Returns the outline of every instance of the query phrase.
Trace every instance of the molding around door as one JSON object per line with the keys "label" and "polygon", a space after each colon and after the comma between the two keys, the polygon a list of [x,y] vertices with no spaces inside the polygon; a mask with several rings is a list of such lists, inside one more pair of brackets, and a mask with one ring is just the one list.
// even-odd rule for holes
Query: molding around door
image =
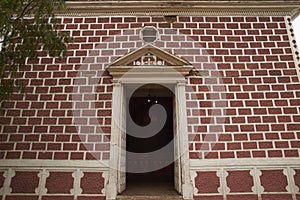
{"label": "molding around door", "polygon": [[[186,61],[158,48],[148,44],[141,48],[127,55],[113,63],[108,68],[108,70],[113,77],[113,84],[112,122],[110,166],[108,183],[106,189],[107,200],[115,200],[120,188],[120,182],[125,181],[120,179],[120,165],[122,158],[121,154],[123,145],[121,144],[123,132],[124,132],[122,123],[126,122],[126,118],[124,114],[120,117],[120,111],[124,109],[122,106],[125,98],[124,92],[124,87],[127,84],[131,84],[142,85],[151,83],[154,84],[172,84],[175,88],[175,92],[174,92],[176,108],[175,112],[177,116],[175,120],[176,126],[175,134],[177,134],[179,142],[174,148],[178,148],[180,155],[180,172],[182,195],[185,200],[192,199],[193,197],[193,187],[190,172],[190,168],[188,150],[188,137],[186,111],[185,88],[186,76],[193,67]],[[150,61],[156,61],[151,63],[143,62],[145,54],[146,55],[151,57]],[[136,60],[141,61],[141,65],[137,64]],[[161,62],[155,62],[159,60]]]}

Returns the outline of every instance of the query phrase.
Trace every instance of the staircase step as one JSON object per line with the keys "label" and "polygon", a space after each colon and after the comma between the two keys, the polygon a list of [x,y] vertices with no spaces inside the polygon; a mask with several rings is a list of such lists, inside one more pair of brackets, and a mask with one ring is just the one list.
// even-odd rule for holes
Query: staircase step
{"label": "staircase step", "polygon": [[152,196],[128,196],[122,195],[117,197],[117,200],[183,200],[182,196],[168,195]]}

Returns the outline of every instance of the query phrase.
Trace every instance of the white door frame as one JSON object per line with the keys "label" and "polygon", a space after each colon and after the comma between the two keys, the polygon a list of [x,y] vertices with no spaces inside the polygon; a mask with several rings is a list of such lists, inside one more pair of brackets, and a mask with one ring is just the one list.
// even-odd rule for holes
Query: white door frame
{"label": "white door frame", "polygon": [[113,84],[112,120],[111,144],[110,157],[110,162],[109,179],[106,188],[106,195],[108,200],[112,200],[116,199],[117,195],[125,189],[124,184],[124,180],[120,179],[122,172],[119,170],[125,166],[121,166],[124,162],[122,147],[127,146],[121,143],[125,140],[121,138],[124,133],[124,123],[126,123],[126,113],[120,114],[120,111],[125,109],[121,106],[124,105],[124,86],[127,84],[137,84],[141,85],[148,84],[171,84],[175,86],[175,105],[176,119],[174,119],[176,124],[174,132],[174,136],[179,140],[174,143],[175,152],[179,152],[180,156],[177,162],[179,164],[178,169],[178,173],[179,180],[176,180],[180,185],[176,188],[182,195],[184,199],[193,199],[193,188],[190,173],[190,167],[188,145],[188,138],[187,121],[186,106],[185,89],[186,81],[184,77],[180,76],[162,78],[164,77],[143,77],[133,78],[137,76],[130,76],[130,77],[122,79],[122,83],[120,80]]}
{"label": "white door frame", "polygon": [[[189,74],[190,70],[194,67],[185,60],[178,57],[150,44],[146,45],[118,59],[110,65],[107,69],[113,78],[112,117],[111,142],[110,149],[110,163],[109,178],[106,187],[106,196],[107,200],[115,200],[118,194],[122,192],[126,187],[126,179],[122,170],[125,166],[124,162],[124,158],[126,150],[126,141],[122,136],[126,136],[126,112],[124,112],[124,101],[126,101],[124,93],[124,86],[127,84],[143,85],[148,84],[164,84],[173,85],[175,89],[174,93],[175,99],[175,115],[176,113],[174,136],[175,140],[174,149],[175,153],[179,154],[178,165],[176,170],[178,174],[177,179],[175,183],[180,184],[175,187],[182,195],[185,200],[193,199],[193,187],[190,174],[190,170],[187,121],[186,96],[185,88],[186,84],[185,76]],[[148,58],[152,55],[152,59]]]}

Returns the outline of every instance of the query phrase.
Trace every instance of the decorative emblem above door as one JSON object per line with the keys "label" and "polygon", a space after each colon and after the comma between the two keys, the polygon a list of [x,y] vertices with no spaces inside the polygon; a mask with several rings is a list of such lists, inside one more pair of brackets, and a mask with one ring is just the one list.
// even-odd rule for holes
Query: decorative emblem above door
{"label": "decorative emblem above door", "polygon": [[192,68],[191,64],[185,60],[168,52],[161,49],[150,44],[146,44],[146,45],[118,59],[108,66],[107,70],[109,71],[110,75],[112,75],[114,80],[118,80],[126,74],[132,72],[136,76],[140,75],[143,76],[146,72],[153,73],[153,75],[163,74],[164,77],[176,74],[176,73],[184,78],[188,74]]}

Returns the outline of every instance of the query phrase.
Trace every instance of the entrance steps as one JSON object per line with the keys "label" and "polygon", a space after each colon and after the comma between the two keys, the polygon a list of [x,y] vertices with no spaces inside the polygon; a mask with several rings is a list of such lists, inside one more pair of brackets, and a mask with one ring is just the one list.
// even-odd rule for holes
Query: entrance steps
{"label": "entrance steps", "polygon": [[117,200],[183,200],[182,196],[167,195],[153,196],[129,196],[121,195],[123,196],[119,196],[118,195]]}
{"label": "entrance steps", "polygon": [[132,183],[128,183],[126,187],[126,190],[117,196],[117,200],[183,200],[182,196],[175,190],[172,182],[142,182],[134,182]]}

